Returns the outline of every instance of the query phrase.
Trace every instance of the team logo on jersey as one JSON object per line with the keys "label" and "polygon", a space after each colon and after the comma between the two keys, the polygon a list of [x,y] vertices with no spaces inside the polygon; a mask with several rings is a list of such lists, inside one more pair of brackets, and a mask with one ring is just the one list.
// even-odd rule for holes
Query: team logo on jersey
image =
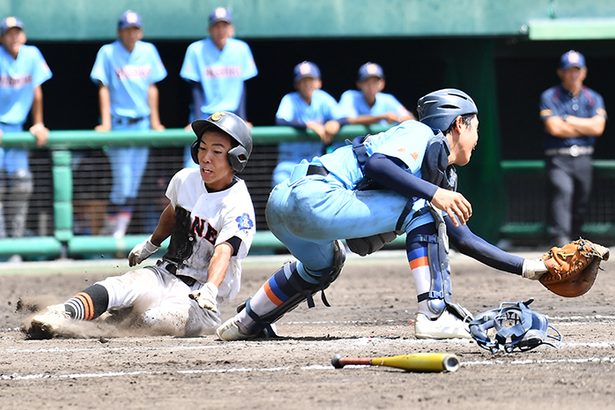
{"label": "team logo on jersey", "polygon": [[245,213],[235,219],[238,224],[238,228],[241,230],[248,230],[252,228],[253,228],[254,224],[250,217],[247,213]]}
{"label": "team logo on jersey", "polygon": [[413,159],[413,160],[417,160],[418,157],[418,153],[417,152],[413,152],[410,154]]}
{"label": "team logo on jersey", "polygon": [[212,114],[210,118],[213,121],[218,121],[227,113],[221,112],[216,112]]}

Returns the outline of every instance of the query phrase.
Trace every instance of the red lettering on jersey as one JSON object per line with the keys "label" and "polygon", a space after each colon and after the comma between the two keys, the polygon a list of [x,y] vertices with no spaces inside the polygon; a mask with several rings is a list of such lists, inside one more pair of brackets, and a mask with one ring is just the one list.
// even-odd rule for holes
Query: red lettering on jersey
{"label": "red lettering on jersey", "polygon": [[123,80],[126,79],[141,79],[148,78],[152,70],[149,65],[145,66],[136,66],[128,65],[123,67],[122,67],[115,70],[115,73],[119,79]]}
{"label": "red lettering on jersey", "polygon": [[218,236],[218,232],[210,225],[206,221],[205,219],[202,219],[195,215],[191,228],[193,233],[209,242],[214,245]]}
{"label": "red lettering on jersey", "polygon": [[218,236],[218,232],[210,225],[208,223],[207,228],[207,232],[204,238],[206,240],[212,244],[212,245],[215,244],[216,240]]}
{"label": "red lettering on jersey", "polygon": [[204,72],[206,78],[235,78],[241,76],[241,68],[238,66],[206,66]]}
{"label": "red lettering on jersey", "polygon": [[19,88],[31,83],[32,83],[32,75],[26,75],[24,76],[13,77],[9,76],[0,76],[0,87],[15,88]]}
{"label": "red lettering on jersey", "polygon": [[203,219],[198,218],[200,217],[195,217],[193,220],[191,229],[197,236],[202,237],[205,229],[205,225],[206,221]]}

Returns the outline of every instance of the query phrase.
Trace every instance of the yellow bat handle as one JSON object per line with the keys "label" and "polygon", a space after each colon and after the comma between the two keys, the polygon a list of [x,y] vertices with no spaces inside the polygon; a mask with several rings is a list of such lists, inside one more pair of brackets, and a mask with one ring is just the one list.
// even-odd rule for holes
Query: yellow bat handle
{"label": "yellow bat handle", "polygon": [[444,371],[453,372],[459,368],[459,360],[456,355],[448,353],[416,353],[414,354],[400,355],[388,357],[384,357],[372,358],[369,362],[373,365],[399,368],[411,371],[424,372],[440,372]]}

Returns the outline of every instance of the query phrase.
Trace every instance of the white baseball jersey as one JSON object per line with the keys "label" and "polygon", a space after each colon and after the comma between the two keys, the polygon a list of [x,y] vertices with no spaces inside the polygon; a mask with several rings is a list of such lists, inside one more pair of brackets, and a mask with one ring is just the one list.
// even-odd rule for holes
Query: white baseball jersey
{"label": "white baseball jersey", "polygon": [[183,266],[177,271],[178,275],[191,276],[204,284],[207,280],[209,263],[213,255],[215,246],[225,242],[235,236],[242,240],[237,255],[233,256],[224,280],[219,288],[218,301],[230,300],[237,294],[240,288],[241,270],[241,262],[247,255],[255,233],[254,212],[252,201],[244,181],[238,178],[230,188],[219,192],[208,192],[201,177],[199,169],[186,168],[175,174],[168,186],[166,194],[174,207],[180,206],[190,212],[191,228],[195,236],[192,255],[184,261]]}

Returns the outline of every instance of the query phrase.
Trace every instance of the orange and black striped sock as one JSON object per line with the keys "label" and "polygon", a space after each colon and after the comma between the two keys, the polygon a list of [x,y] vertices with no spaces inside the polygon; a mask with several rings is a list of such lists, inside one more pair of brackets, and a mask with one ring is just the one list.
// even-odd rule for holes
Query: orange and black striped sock
{"label": "orange and black striped sock", "polygon": [[82,320],[91,320],[95,319],[107,310],[109,301],[108,293],[105,287],[101,285],[95,284],[78,293],[69,300],[65,302],[65,308],[73,319]]}

